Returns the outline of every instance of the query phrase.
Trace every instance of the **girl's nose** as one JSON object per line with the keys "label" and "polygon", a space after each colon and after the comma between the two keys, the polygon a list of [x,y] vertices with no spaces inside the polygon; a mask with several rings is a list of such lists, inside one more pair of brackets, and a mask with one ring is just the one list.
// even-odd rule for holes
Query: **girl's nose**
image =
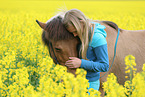
{"label": "girl's nose", "polygon": [[78,34],[74,32],[73,34],[75,38]]}

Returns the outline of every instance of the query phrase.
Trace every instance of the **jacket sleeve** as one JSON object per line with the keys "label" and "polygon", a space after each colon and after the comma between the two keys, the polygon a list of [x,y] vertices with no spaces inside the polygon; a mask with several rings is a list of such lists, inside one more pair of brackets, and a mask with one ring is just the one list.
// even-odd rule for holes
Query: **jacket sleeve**
{"label": "jacket sleeve", "polygon": [[81,59],[82,63],[81,61],[81,66],[80,67],[86,70],[96,72],[106,72],[109,68],[109,62],[108,53],[107,44],[103,44],[105,45],[102,45],[98,47],[93,48],[95,55],[96,59],[92,61]]}

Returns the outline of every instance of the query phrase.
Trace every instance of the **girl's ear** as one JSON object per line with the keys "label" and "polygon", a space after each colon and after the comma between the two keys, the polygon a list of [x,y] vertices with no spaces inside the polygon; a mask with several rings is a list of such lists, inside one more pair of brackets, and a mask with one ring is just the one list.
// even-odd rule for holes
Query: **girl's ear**
{"label": "girl's ear", "polygon": [[45,29],[46,25],[46,23],[39,22],[37,19],[36,21],[41,28],[44,29]]}

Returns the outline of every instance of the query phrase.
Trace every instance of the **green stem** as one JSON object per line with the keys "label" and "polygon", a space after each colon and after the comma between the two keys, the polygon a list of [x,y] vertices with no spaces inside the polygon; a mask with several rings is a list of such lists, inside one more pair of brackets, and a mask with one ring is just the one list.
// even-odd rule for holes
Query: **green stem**
{"label": "green stem", "polygon": [[132,70],[131,65],[132,67],[131,58],[132,57],[129,57],[130,65],[131,63],[130,70],[130,86],[129,93],[130,91],[129,96],[130,97],[131,97],[131,93],[132,85],[131,87],[132,83]]}

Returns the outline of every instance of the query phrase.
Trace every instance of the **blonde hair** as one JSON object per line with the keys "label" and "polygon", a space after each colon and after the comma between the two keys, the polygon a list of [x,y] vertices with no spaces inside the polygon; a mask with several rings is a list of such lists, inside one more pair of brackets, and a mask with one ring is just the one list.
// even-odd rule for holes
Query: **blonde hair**
{"label": "blonde hair", "polygon": [[[90,21],[92,20],[87,19],[85,16],[80,10],[76,9],[72,9],[68,11],[67,11],[64,17],[63,22],[66,28],[71,27],[69,26],[74,26],[75,30],[76,29],[78,37],[79,37],[82,44],[80,45],[82,45],[80,49],[81,56],[83,59],[87,59],[86,55],[89,43],[91,41],[94,31],[92,31],[92,29],[90,27]],[[82,29],[81,22],[83,25],[83,31]]]}

